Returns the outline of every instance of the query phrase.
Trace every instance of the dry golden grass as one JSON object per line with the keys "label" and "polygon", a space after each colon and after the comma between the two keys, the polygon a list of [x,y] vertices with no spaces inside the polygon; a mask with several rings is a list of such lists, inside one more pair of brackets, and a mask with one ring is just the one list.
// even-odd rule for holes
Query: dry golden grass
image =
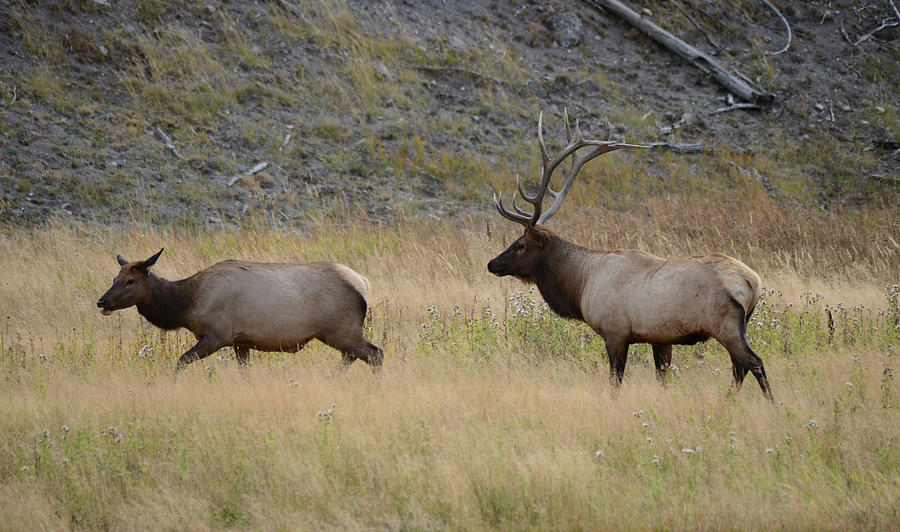
{"label": "dry golden grass", "polygon": [[[103,229],[53,224],[41,232],[13,230],[0,235],[0,297],[4,311],[0,328],[0,529],[90,528],[251,529],[391,528],[608,529],[661,528],[694,529],[896,528],[900,487],[898,391],[891,375],[900,333],[891,328],[883,286],[897,273],[896,246],[881,244],[894,258],[880,262],[877,250],[863,250],[859,263],[843,263],[840,233],[814,221],[783,233],[782,246],[799,231],[790,261],[779,254],[769,229],[784,217],[744,229],[737,223],[712,230],[726,215],[687,209],[686,214],[655,218],[601,213],[573,204],[556,225],[577,242],[600,247],[639,247],[660,253],[686,254],[710,251],[721,245],[758,269],[768,285],[785,295],[767,295],[750,340],[766,363],[778,406],[769,406],[752,379],[732,398],[728,357],[717,347],[675,349],[676,374],[665,388],[657,384],[645,348],[634,347],[622,389],[610,390],[601,345],[586,327],[546,316],[511,319],[508,298],[524,286],[488,275],[484,264],[519,232],[496,216],[487,231],[483,221],[353,225],[353,211],[339,219],[318,221],[312,234],[251,224],[232,233],[132,227]],[[103,318],[93,304],[116,272],[115,253],[142,259],[161,247],[167,247],[155,270],[165,278],[180,278],[223,258],[288,261],[339,260],[368,275],[373,287],[372,340],[386,349],[385,369],[376,377],[361,363],[341,374],[336,353],[317,344],[296,355],[255,355],[250,369],[240,370],[226,349],[173,378],[174,361],[191,340],[185,332],[161,337],[131,309]],[[883,220],[874,214],[841,219],[840,229],[862,238]],[[827,302],[836,317],[836,334],[829,339],[822,309]],[[528,332],[484,320],[484,307],[493,308],[501,324],[524,324]],[[870,306],[875,310],[839,311],[837,302]],[[798,311],[813,291],[825,297]]]}

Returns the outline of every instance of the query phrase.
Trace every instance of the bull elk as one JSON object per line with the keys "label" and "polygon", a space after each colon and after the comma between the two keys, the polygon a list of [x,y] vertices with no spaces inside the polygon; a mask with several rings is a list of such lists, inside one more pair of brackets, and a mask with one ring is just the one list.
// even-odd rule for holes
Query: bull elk
{"label": "bull elk", "polygon": [[97,302],[102,314],[109,315],[114,311],[136,306],[139,313],[158,328],[169,330],[182,327],[192,331],[198,342],[180,357],[177,366],[179,370],[194,361],[202,359],[226,346],[232,346],[241,366],[247,363],[250,350],[296,352],[314,338],[340,351],[345,368],[358,358],[377,368],[382,365],[383,351],[366,340],[363,334],[363,325],[367,310],[368,280],[346,266],[327,262],[304,264],[264,263],[229,260],[218,263],[182,280],[169,281],[152,274],[151,270],[163,249],[144,261],[130,262],[121,256],[116,256],[121,269],[109,289]]}
{"label": "bull elk", "polygon": [[[548,155],[542,132],[542,113],[538,121],[538,136],[543,172],[537,191],[532,196],[526,193],[516,177],[518,194],[534,207],[531,213],[519,207],[513,192],[512,212],[505,207],[501,196],[493,195],[494,205],[502,216],[524,226],[524,234],[488,264],[488,271],[498,276],[513,276],[529,284],[535,284],[551,309],[561,317],[583,321],[604,339],[609,359],[611,383],[617,386],[622,382],[629,344],[651,343],[658,378],[662,381],[671,362],[672,344],[691,345],[712,337],[727,349],[733,364],[734,390],[739,389],[747,372],[752,372],[770,402],[772,397],[762,360],[751,349],[746,339],[747,322],[760,296],[760,277],[750,268],[738,260],[720,253],[709,256],[667,259],[635,250],[593,251],[568,242],[542,226],[560,209],[582,166],[602,154],[621,149],[638,149],[646,147],[609,140],[609,123],[603,141],[583,139],[577,120],[572,138],[567,112],[565,118],[567,145],[553,159]],[[549,185],[553,171],[571,155],[572,160],[562,188],[557,192]],[[554,200],[549,209],[542,212],[543,199],[548,195]],[[583,155],[577,152],[588,148]]]}

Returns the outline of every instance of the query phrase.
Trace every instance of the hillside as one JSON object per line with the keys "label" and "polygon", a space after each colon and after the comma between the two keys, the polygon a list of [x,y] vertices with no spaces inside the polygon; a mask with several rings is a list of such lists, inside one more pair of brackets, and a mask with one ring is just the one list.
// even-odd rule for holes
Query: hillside
{"label": "hillside", "polygon": [[[564,107],[589,135],[602,136],[605,117],[614,125],[614,135],[636,142],[700,142],[719,149],[702,154],[617,154],[583,172],[597,187],[582,191],[582,198],[601,206],[637,212],[645,198],[703,194],[729,200],[735,179],[753,179],[784,209],[799,212],[896,205],[900,192],[900,66],[899,28],[890,26],[855,46],[851,43],[891,18],[889,1],[778,3],[791,25],[793,40],[788,52],[772,56],[787,36],[779,19],[761,1],[647,1],[630,3],[658,24],[756,81],[777,98],[770,109],[712,113],[725,105],[725,93],[716,83],[614,16],[579,1],[280,2],[166,2],[158,0],[36,2],[15,0],[0,7],[0,222],[14,226],[38,224],[52,217],[105,223],[132,220],[217,226],[259,218],[300,225],[342,205],[361,206],[372,220],[390,220],[398,215],[443,217],[461,212],[488,211],[491,188],[510,190],[513,174],[536,175],[535,127],[539,111],[544,110],[546,135],[559,145]],[[263,170],[228,183],[263,162]],[[687,15],[719,46],[715,49]]]}

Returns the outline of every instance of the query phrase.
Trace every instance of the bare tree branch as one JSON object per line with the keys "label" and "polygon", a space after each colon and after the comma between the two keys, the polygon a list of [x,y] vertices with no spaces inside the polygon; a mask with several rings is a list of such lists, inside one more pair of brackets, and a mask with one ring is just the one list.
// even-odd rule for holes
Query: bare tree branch
{"label": "bare tree branch", "polygon": [[289,143],[292,136],[289,132],[285,137],[278,151],[281,152],[287,145]]}
{"label": "bare tree branch", "polygon": [[157,127],[156,132],[165,143],[165,147],[169,149],[176,157],[182,160],[186,160],[178,151],[167,134]]}
{"label": "bare tree branch", "polygon": [[[844,19],[842,15],[840,23],[840,32],[848,43],[855,47],[871,39],[875,40],[875,34],[884,29],[900,25],[900,12],[893,0],[888,0],[896,18],[896,21],[889,17],[884,19],[878,27],[863,35],[858,37],[856,41],[852,40],[844,27]],[[870,9],[875,9],[870,5],[866,5],[856,10],[857,15],[860,23],[862,20],[861,12]]]}
{"label": "bare tree branch", "polygon": [[844,27],[844,18],[842,15],[840,23],[840,31],[842,35],[848,43],[852,45],[853,43]]}
{"label": "bare tree branch", "polygon": [[660,142],[654,142],[645,144],[655,150],[660,149],[669,150],[678,153],[713,153],[722,150],[726,150],[732,153],[741,154],[748,154],[753,155],[757,152],[751,148],[736,147],[726,146],[722,147],[716,146],[708,146],[701,143],[682,143]]}
{"label": "bare tree branch", "polygon": [[887,23],[892,19],[888,18],[883,21],[879,27],[860,37],[857,40],[852,46],[857,46],[862,43],[868,40],[873,38],[875,33],[889,27],[894,27],[900,25],[900,19],[892,23]]}
{"label": "bare tree branch", "polygon": [[256,165],[245,172],[235,176],[227,183],[227,187],[232,187],[236,183],[245,177],[253,175],[264,169],[268,166],[268,162],[261,162]]}
{"label": "bare tree branch", "polygon": [[791,28],[787,20],[777,8],[771,3],[767,0],[762,0],[769,8],[775,12],[785,25],[787,32],[787,40],[785,46],[781,50],[774,52],[764,52],[768,55],[778,55],[788,50],[790,46],[792,38],[792,33]]}
{"label": "bare tree branch", "polygon": [[714,115],[717,114],[731,111],[735,110],[748,109],[760,109],[759,105],[751,103],[732,103],[730,106],[717,109],[710,114]]}

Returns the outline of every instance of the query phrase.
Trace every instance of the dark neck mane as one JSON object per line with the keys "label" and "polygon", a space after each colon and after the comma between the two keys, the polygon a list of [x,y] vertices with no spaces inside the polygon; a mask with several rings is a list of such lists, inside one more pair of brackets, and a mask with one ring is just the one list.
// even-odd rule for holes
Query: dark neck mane
{"label": "dark neck mane", "polygon": [[582,265],[585,254],[591,254],[589,250],[575,245],[554,235],[550,240],[545,255],[538,268],[535,277],[532,281],[536,284],[542,296],[552,310],[562,317],[569,319],[584,320],[581,307],[581,299],[586,280]]}
{"label": "dark neck mane", "polygon": [[169,281],[149,273],[149,294],[146,300],[136,305],[139,313],[155,326],[168,330],[187,326],[186,317],[193,300],[193,292],[189,278],[178,281]]}

